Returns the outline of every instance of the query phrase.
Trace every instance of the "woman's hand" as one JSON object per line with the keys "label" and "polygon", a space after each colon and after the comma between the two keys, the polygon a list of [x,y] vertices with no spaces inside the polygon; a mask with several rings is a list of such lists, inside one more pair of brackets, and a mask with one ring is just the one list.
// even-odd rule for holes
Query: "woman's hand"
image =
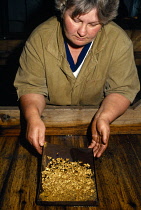
{"label": "woman's hand", "polygon": [[42,154],[42,146],[44,145],[45,137],[45,126],[42,120],[41,119],[41,115],[44,109],[46,104],[44,96],[39,94],[28,94],[21,96],[20,101],[21,109],[27,123],[26,137],[30,144],[34,146],[37,151],[41,154]]}
{"label": "woman's hand", "polygon": [[108,122],[104,119],[103,119],[98,118],[93,120],[91,129],[92,135],[92,141],[90,145],[89,144],[89,148],[93,148],[94,156],[96,157],[100,157],[102,154],[106,149],[108,145],[108,143],[110,132],[110,126]]}
{"label": "woman's hand", "polygon": [[99,109],[94,117],[92,124],[91,130],[92,132],[92,141],[90,145],[89,144],[89,148],[93,148],[95,158],[96,157],[100,157],[107,147],[108,145],[108,141],[110,133],[110,123],[114,121],[115,119],[121,115],[126,111],[130,104],[130,102],[127,98],[122,95],[115,93],[111,93],[105,97]]}
{"label": "woman's hand", "polygon": [[45,140],[45,126],[43,122],[40,118],[41,117],[37,117],[37,118],[32,119],[32,121],[28,121],[27,124],[26,137],[30,144],[35,147],[35,148],[39,154],[42,154],[42,148],[44,144]]}

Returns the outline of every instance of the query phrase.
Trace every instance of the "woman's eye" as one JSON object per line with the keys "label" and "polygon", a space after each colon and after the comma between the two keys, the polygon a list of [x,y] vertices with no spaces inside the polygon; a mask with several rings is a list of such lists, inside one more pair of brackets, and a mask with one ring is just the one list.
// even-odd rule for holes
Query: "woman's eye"
{"label": "woman's eye", "polygon": [[75,23],[79,23],[80,21],[80,20],[75,18],[73,20]]}
{"label": "woman's eye", "polygon": [[94,27],[100,24],[98,23],[90,23],[89,25],[92,27]]}

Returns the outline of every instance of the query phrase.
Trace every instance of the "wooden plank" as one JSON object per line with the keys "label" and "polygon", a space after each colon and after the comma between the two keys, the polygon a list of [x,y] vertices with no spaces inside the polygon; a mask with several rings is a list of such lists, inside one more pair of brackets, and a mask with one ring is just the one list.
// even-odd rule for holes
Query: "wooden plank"
{"label": "wooden plank", "polygon": [[[82,126],[68,127],[62,127],[64,128],[58,127],[46,127],[46,130],[45,135],[85,135],[87,134],[88,126],[87,124],[86,126]],[[132,125],[118,126],[111,125],[110,128],[111,131],[109,132],[113,135],[120,134],[141,134],[141,124],[136,124]],[[14,128],[11,126],[10,128],[6,127],[0,128],[0,136],[16,136],[23,135],[23,132],[25,135],[26,131],[24,129],[22,133],[21,135],[21,132],[20,126],[16,128]]]}
{"label": "wooden plank", "polygon": [[[10,165],[8,170],[8,174],[4,174],[6,175],[2,190],[1,191],[1,199],[2,197],[0,204],[2,206],[0,209],[4,209],[6,208],[7,210],[14,209],[24,209],[24,207],[27,201],[26,209],[34,209],[35,200],[36,196],[37,178],[38,178],[37,173],[37,168],[38,166],[37,162],[37,158],[34,157],[32,153],[31,153],[20,144],[19,144],[15,152],[12,154],[11,148],[7,144],[7,151],[13,155],[11,156],[13,160]],[[1,160],[4,161],[5,157],[6,156],[1,156]],[[8,141],[12,140],[10,138]],[[0,140],[1,142],[1,137]]]}
{"label": "wooden plank", "polygon": [[2,190],[3,186],[6,181],[6,177],[8,176],[10,166],[12,163],[13,159],[13,155],[16,150],[16,146],[17,144],[18,138],[12,137],[10,137],[10,139],[3,137],[1,137],[0,140],[0,152],[1,150],[0,155],[0,178],[1,176],[0,183],[0,191]]}
{"label": "wooden plank", "polygon": [[[40,173],[41,161],[41,157],[35,153],[33,149],[28,145],[24,139],[18,144],[15,151],[13,153],[13,148],[8,146],[8,142],[10,141],[10,137],[0,137],[0,142],[7,142],[5,146],[7,147],[7,154],[11,154],[12,162],[4,168],[6,176],[5,181],[0,192],[1,193],[0,208],[2,210],[8,210],[12,209],[19,210],[25,209],[26,210],[43,210],[47,209],[52,210],[81,210],[85,209],[89,210],[126,209],[141,209],[141,155],[140,151],[141,145],[141,135],[115,135],[110,137],[109,144],[107,149],[101,158],[95,160],[96,175],[98,195],[99,199],[99,207],[73,207],[65,206],[67,207],[55,206],[57,207],[52,206],[48,207],[42,206],[38,206],[36,203],[36,195],[38,184],[38,180]],[[58,144],[69,146],[79,147],[86,148],[88,144],[86,136],[47,136],[46,139],[49,143]],[[4,156],[0,156],[1,162],[5,161],[6,156],[2,155]],[[3,146],[0,149],[0,154],[2,154]],[[1,172],[0,174],[0,179],[3,180]],[[15,142],[17,139],[15,136]]]}
{"label": "wooden plank", "polygon": [[[133,146],[132,148],[132,142],[136,141],[136,143],[140,148],[141,144],[140,137],[136,135],[118,135],[110,137],[109,147],[102,157],[96,161],[96,171],[97,175],[98,189],[100,204],[101,209],[141,209],[141,196],[140,192],[141,188],[141,176],[140,172],[141,168],[141,155],[138,151],[138,154]],[[129,141],[129,137],[130,139],[132,141]]]}
{"label": "wooden plank", "polygon": [[[87,106],[66,107],[68,106],[47,106],[42,115],[42,119],[47,127],[54,127],[52,126],[59,127],[72,126],[85,125],[89,123],[94,115],[96,113],[97,109],[90,106],[86,107]],[[0,125],[5,126],[9,126],[11,125],[16,126],[20,125],[20,112],[18,107],[0,107]],[[135,109],[130,108],[121,116],[112,123],[114,125],[124,125],[137,124],[141,123],[141,106],[140,106]]]}
{"label": "wooden plank", "polygon": [[[45,124],[46,128],[46,135],[65,135],[69,134],[76,135],[86,135],[88,127],[89,126],[92,119],[97,110],[98,109],[96,109],[92,107],[73,107],[53,106],[47,106],[43,113],[42,118]],[[111,125],[111,134],[115,134],[119,133],[124,134],[128,133],[131,134],[141,134],[141,106],[140,106],[135,109],[129,108],[124,114],[114,121]],[[20,134],[21,125],[20,120],[20,112],[18,108],[19,107],[0,107],[0,135],[6,135],[11,136]]]}

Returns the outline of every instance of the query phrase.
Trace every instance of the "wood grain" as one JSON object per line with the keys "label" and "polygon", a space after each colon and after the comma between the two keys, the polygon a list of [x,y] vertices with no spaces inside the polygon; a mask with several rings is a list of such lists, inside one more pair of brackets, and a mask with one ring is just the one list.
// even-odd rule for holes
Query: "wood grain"
{"label": "wood grain", "polygon": [[[141,146],[141,135],[112,135],[109,142],[109,146],[101,158],[95,160],[96,175],[99,203],[99,207],[58,207],[60,206],[54,207],[38,206],[36,203],[36,194],[38,185],[40,170],[41,158],[27,142],[25,139],[19,139],[16,137],[0,137],[1,146],[0,147],[0,166],[2,170],[0,173],[0,191],[1,195],[0,204],[0,209],[4,210],[42,210],[46,209],[53,210],[117,210],[121,209],[124,210],[141,209],[141,154],[140,150]],[[51,143],[71,146],[80,147],[87,147],[88,143],[88,140],[86,136],[66,136],[47,136],[46,140]]]}
{"label": "wood grain", "polygon": [[[87,132],[93,117],[97,110],[96,108],[90,107],[74,107],[54,106],[47,106],[42,115],[42,119],[45,124],[46,128],[46,135],[65,135],[69,134],[70,135],[86,135]],[[129,108],[125,113],[114,121],[111,125],[111,134],[141,134],[141,106],[139,106],[135,109]],[[12,136],[19,135],[21,131],[21,125],[22,127],[23,132],[25,132],[25,123],[22,117],[20,119],[20,112],[18,108],[19,107],[0,107],[0,135],[3,136],[7,135],[8,136]]]}

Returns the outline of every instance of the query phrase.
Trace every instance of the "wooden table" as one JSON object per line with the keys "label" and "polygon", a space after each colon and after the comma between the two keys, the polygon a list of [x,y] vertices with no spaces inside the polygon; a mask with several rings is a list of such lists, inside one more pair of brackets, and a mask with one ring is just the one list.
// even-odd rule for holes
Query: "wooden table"
{"label": "wooden table", "polygon": [[[0,136],[0,191],[1,195],[0,204],[0,210],[42,210],[46,209],[53,210],[95,210],[128,210],[132,209],[141,210],[141,134],[124,134],[120,135],[111,135],[108,148],[101,158],[95,160],[96,174],[99,202],[99,206],[97,207],[58,207],[52,207],[38,206],[36,203],[36,196],[39,178],[39,174],[41,161],[41,158],[27,142],[23,137],[14,136],[12,137]],[[46,140],[51,143],[71,146],[80,147],[87,147],[88,143],[88,139],[85,135],[81,136],[73,135],[60,135],[56,136],[50,135],[52,136],[46,136]]]}
{"label": "wooden table", "polygon": [[[47,105],[47,106],[42,115],[42,119],[46,127],[46,135],[85,135],[87,134],[88,128],[94,115],[97,111],[97,109],[92,106],[55,106]],[[133,106],[128,108],[126,112],[121,116],[114,121],[111,125],[111,134],[141,134],[141,101],[139,101]],[[22,122],[22,118],[18,107],[0,107],[0,136],[19,136],[19,135],[21,131],[21,121],[24,125],[24,122]]]}
{"label": "wooden table", "polygon": [[[38,206],[36,203],[36,198],[39,180],[41,161],[41,156],[37,154],[33,148],[27,142],[23,135],[25,133],[24,128],[24,121],[22,121],[18,107],[0,107],[0,197],[0,210],[42,210],[46,209],[53,210],[90,210],[94,209],[99,210],[128,210],[132,209],[141,210],[141,107],[139,103],[139,106],[131,107],[120,117],[111,124],[111,134],[109,142],[109,146],[101,158],[95,160],[96,176],[99,201],[99,207],[52,207]],[[87,132],[92,118],[97,110],[92,107],[49,107],[44,110],[42,117],[46,127],[46,141],[51,143],[78,147],[87,148],[88,144]],[[21,128],[23,132],[21,133]]]}

